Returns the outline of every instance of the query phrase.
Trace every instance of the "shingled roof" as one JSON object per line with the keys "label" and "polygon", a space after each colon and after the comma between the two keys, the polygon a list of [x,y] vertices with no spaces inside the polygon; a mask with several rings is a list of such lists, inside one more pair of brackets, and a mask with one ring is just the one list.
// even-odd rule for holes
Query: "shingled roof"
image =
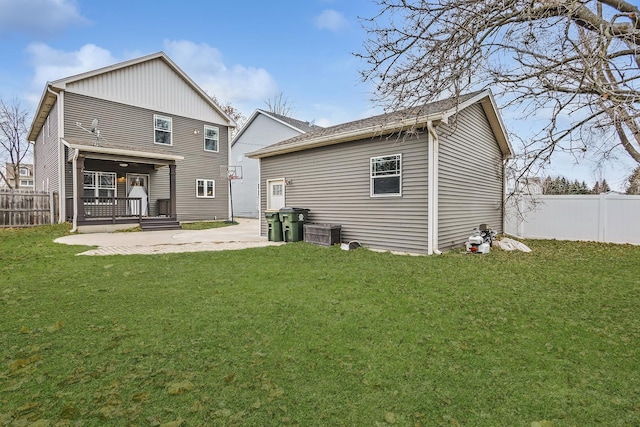
{"label": "shingled roof", "polygon": [[511,155],[511,148],[506,138],[506,133],[499,117],[490,91],[478,91],[455,98],[450,98],[433,102],[420,107],[416,107],[345,123],[325,128],[316,129],[247,154],[248,157],[255,158],[268,157],[327,145],[331,145],[375,136],[379,136],[421,125],[426,125],[427,122],[446,122],[451,115],[477,102],[481,102],[504,154]]}
{"label": "shingled roof", "polygon": [[275,113],[266,111],[267,110],[258,109],[261,113],[272,116],[296,128],[301,131],[305,132],[310,132],[321,129],[323,128],[309,122],[300,120]]}
{"label": "shingled roof", "polygon": [[294,118],[271,112],[261,109],[257,109],[246,122],[235,136],[232,142],[232,147],[241,137],[247,128],[248,129],[257,116],[263,115],[292,128],[302,134],[321,129],[323,128],[306,121],[299,120]]}

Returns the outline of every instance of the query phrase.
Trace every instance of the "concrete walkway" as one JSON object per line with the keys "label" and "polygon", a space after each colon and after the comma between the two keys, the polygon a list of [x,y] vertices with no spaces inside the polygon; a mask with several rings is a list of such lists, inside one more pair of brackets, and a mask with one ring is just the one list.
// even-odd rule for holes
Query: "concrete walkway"
{"label": "concrete walkway", "polygon": [[260,247],[284,244],[280,242],[271,242],[259,235],[259,219],[235,218],[239,224],[220,228],[201,230],[184,230],[132,232],[98,233],[76,234],[62,237],[55,240],[56,243],[72,245],[98,246],[98,248],[83,252],[77,255],[155,254],[206,251],[233,250],[255,247]]}

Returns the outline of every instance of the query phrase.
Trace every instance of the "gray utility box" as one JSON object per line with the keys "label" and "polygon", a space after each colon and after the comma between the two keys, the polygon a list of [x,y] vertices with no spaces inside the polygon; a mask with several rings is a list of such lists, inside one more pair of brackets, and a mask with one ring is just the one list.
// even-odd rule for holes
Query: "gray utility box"
{"label": "gray utility box", "polygon": [[304,233],[304,241],[310,243],[327,246],[341,243],[341,225],[329,224],[324,224],[306,223],[303,225]]}

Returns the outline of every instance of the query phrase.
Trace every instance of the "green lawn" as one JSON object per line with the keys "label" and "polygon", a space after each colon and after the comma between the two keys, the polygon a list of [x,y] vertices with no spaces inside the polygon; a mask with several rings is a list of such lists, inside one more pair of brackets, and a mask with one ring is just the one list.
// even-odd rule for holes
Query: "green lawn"
{"label": "green lawn", "polygon": [[0,426],[78,426],[101,425],[232,426],[533,426],[640,426],[640,247],[583,243],[529,241],[532,254],[493,251],[488,255],[467,255],[457,251],[434,257],[398,256],[364,250],[348,251],[299,243],[237,251],[141,256],[75,257],[86,248],[53,244],[52,239],[67,232],[59,226],[20,230],[0,230]]}

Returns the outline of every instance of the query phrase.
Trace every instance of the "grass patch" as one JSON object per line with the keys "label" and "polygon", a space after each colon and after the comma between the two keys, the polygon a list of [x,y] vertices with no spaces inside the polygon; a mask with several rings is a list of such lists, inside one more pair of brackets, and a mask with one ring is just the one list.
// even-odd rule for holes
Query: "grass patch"
{"label": "grass patch", "polygon": [[236,225],[239,223],[235,222],[221,221],[209,221],[207,222],[181,223],[182,230],[200,230],[225,227],[232,225]]}
{"label": "grass patch", "polygon": [[621,426],[640,424],[639,345],[640,247],[583,243],[529,241],[533,254],[494,251],[485,256],[453,252],[437,257],[404,257],[364,250],[346,251],[300,243],[238,251],[96,257],[74,256],[86,248],[54,244],[52,239],[68,232],[63,226],[0,231],[0,425],[27,425],[35,422],[66,425],[158,425],[171,422],[184,425],[349,425],[529,426],[547,419],[555,426],[596,425]]}

